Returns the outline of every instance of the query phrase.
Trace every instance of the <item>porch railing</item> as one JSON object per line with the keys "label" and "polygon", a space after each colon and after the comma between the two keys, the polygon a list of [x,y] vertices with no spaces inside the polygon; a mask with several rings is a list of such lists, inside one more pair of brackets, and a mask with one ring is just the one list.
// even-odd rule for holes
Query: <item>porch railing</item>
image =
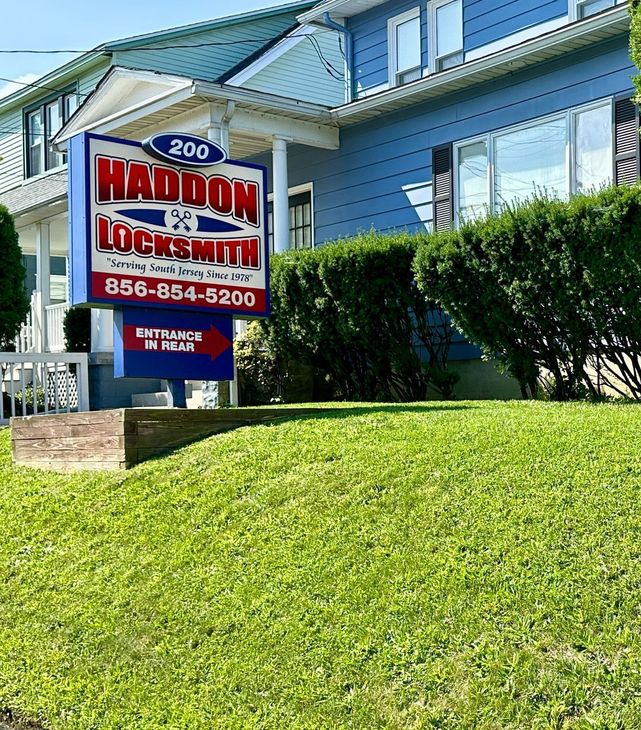
{"label": "porch railing", "polygon": [[33,319],[33,306],[28,313],[15,342],[15,348],[17,353],[24,353],[35,352],[37,348],[37,343],[36,330]]}
{"label": "porch railing", "polygon": [[16,352],[23,353],[44,352],[63,352],[65,348],[65,343],[63,326],[65,315],[71,305],[67,303],[54,304],[41,308],[40,292],[34,292],[31,298],[30,309],[15,342]]}
{"label": "porch railing", "polygon": [[12,353],[0,352],[1,383],[0,402],[0,424],[7,425],[11,416],[46,415],[58,413],[83,412],[89,410],[89,390],[88,357],[86,353]]}
{"label": "porch railing", "polygon": [[63,352],[65,348],[65,342],[63,326],[65,315],[69,308],[69,303],[63,303],[46,306],[45,313],[47,340],[47,348],[49,352]]}

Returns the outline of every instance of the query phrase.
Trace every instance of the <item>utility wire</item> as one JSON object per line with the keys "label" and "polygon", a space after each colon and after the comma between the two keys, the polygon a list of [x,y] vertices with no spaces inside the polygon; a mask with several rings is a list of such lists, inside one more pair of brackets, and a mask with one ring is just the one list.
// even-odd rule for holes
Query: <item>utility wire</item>
{"label": "utility wire", "polygon": [[[313,38],[311,34],[294,34],[288,38],[305,38],[309,39],[324,68],[331,76],[337,80],[343,80],[344,76],[326,59],[319,44],[317,39]],[[25,82],[4,77],[0,77],[0,81],[6,82],[8,84],[16,84],[24,87],[44,90],[62,94],[67,93],[73,94],[74,90],[56,88],[35,82]],[[165,46],[161,48],[145,49],[126,49],[129,50],[162,50],[170,48],[191,48],[207,46],[226,45],[239,42],[238,40],[233,42],[226,42],[203,44],[176,46]],[[36,51],[4,50],[0,49],[0,53],[18,53],[25,52],[42,53],[55,53],[82,52],[80,51]],[[93,92],[86,93],[75,91],[76,95],[80,97],[89,97]],[[334,33],[334,31],[316,31],[314,35],[327,32]],[[255,40],[243,42],[263,42]],[[2,97],[0,97],[0,104],[2,101]]]}
{"label": "utility wire", "polygon": [[[142,51],[147,51],[152,52],[161,50],[176,49],[188,49],[208,47],[219,47],[249,43],[255,43],[266,44],[274,41],[273,37],[268,38],[255,38],[241,39],[226,41],[217,41],[198,43],[165,45],[161,46],[152,46],[148,45],[123,49],[111,48],[107,45],[91,49],[0,49],[0,54],[39,54],[43,55],[52,54],[81,54],[99,52],[110,52],[115,51],[119,53],[125,52]],[[287,39],[291,38],[304,37],[309,34],[293,34],[287,37]],[[315,34],[334,33],[337,32],[332,30],[321,31],[315,31]]]}
{"label": "utility wire", "polygon": [[[90,93],[75,92],[67,87],[66,89],[62,89],[51,87],[35,82],[27,82],[0,77],[0,81],[6,82],[9,84],[17,84],[26,87],[34,88],[51,91],[57,93],[63,94],[66,93],[72,95],[75,93],[78,96],[88,97]],[[0,104],[2,101],[2,97],[0,97]]]}
{"label": "utility wire", "polygon": [[310,40],[311,44],[324,68],[330,76],[332,76],[335,80],[342,81],[344,77],[343,74],[336,70],[334,67],[324,56],[318,40],[314,39],[311,34],[306,37]]}

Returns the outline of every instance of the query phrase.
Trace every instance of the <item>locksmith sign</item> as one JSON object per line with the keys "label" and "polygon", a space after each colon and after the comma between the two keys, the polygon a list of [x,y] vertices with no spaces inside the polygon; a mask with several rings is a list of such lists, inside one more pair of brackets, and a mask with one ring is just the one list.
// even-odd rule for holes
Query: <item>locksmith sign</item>
{"label": "locksmith sign", "polygon": [[189,310],[258,318],[269,314],[266,173],[264,167],[224,159],[224,152],[208,140],[183,134],[162,134],[142,143],[85,133],[74,137],[70,143],[70,187],[72,258],[72,303],[99,306],[161,308],[165,310]]}

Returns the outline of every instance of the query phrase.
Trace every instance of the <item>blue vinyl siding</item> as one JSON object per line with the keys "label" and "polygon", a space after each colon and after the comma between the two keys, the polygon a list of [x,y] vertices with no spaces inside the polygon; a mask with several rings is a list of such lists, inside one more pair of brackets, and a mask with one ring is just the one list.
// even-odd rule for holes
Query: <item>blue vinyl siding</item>
{"label": "blue vinyl siding", "polygon": [[419,6],[421,14],[422,62],[423,69],[428,66],[427,46],[427,8],[425,0],[415,1],[406,1],[400,2],[389,2],[348,19],[348,28],[352,31],[354,40],[354,77],[357,88],[365,90],[388,82],[388,51],[387,24],[389,19],[415,8]]}
{"label": "blue vinyl siding", "polygon": [[[630,77],[635,70],[629,59],[626,36],[517,74],[509,78],[480,85],[472,90],[422,104],[363,123],[341,129],[341,150],[328,151],[303,147],[291,147],[289,153],[289,184],[293,186],[313,182],[315,239],[317,245],[374,228],[382,232],[397,230],[423,230],[423,224],[401,188],[406,185],[431,181],[432,148],[436,146],[455,142],[604,98],[633,93]],[[480,358],[480,351],[457,332],[450,353],[451,361]],[[271,160],[265,155],[260,161],[269,166]]]}
{"label": "blue vinyl siding", "polygon": [[[269,40],[296,24],[296,11],[283,14],[193,34],[178,41],[165,41],[157,44],[157,50],[152,43],[144,50],[118,50],[114,52],[113,65],[179,75],[206,80],[215,80],[263,46]],[[167,49],[162,46],[177,45],[188,47]],[[229,45],[201,45],[223,43]]]}
{"label": "blue vinyl siding", "polygon": [[[347,23],[354,36],[354,72],[355,82],[360,92],[388,82],[388,52],[387,23],[389,19],[418,6],[421,13],[422,63],[423,70],[428,69],[428,1],[414,2],[388,2],[348,19]],[[568,15],[568,0],[544,0],[540,3],[533,3],[529,0],[463,0],[464,38],[464,51],[468,52],[477,48],[494,42],[530,27]]]}
{"label": "blue vinyl siding", "polygon": [[479,47],[496,41],[529,27],[568,15],[568,0],[544,0],[538,3],[534,3],[530,0],[464,0],[464,50],[469,51]]}
{"label": "blue vinyl siding", "polygon": [[[419,105],[361,124],[341,129],[341,150],[329,151],[303,147],[291,147],[289,153],[290,186],[314,181],[315,237],[317,244],[373,228],[383,231],[398,229],[421,230],[422,224],[402,189],[404,185],[431,181],[432,147],[462,140],[606,97],[633,92],[630,77],[635,72],[628,57],[627,38],[623,37],[591,49],[524,71],[509,78],[481,85],[469,91]],[[269,165],[269,157],[260,160]]]}

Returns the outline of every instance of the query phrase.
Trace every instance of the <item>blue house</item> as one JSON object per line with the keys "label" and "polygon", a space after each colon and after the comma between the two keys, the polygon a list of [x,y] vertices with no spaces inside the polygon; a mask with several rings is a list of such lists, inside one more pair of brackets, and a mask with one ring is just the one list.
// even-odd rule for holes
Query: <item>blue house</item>
{"label": "blue house", "polygon": [[292,150],[290,156],[291,179],[296,185],[309,176],[314,182],[317,242],[351,234],[360,228],[447,228],[484,210],[531,194],[542,187],[563,197],[611,182],[633,181],[638,175],[637,136],[632,127],[636,111],[631,103],[633,67],[628,56],[628,21],[626,4],[608,0],[554,0],[534,4],[519,0],[507,3],[496,0],[431,0],[427,3],[353,0],[328,0],[301,15],[300,21],[327,26],[342,25],[350,53],[348,67],[350,102],[332,110],[332,117],[341,128],[340,149],[329,154]]}
{"label": "blue house", "polygon": [[[554,0],[538,3],[491,0],[431,0],[427,2],[348,0],[327,0],[298,17],[301,22],[344,29],[349,94],[349,102],[331,111],[340,129],[340,149],[333,151],[290,149],[290,184],[314,183],[315,242],[327,241],[373,227],[381,231],[424,228],[442,230],[543,189],[562,198],[611,183],[632,183],[639,179],[639,117],[631,100],[634,69],[628,54],[628,4],[607,0]],[[459,338],[451,353],[463,377],[459,395],[509,395],[515,392],[494,375],[494,369],[478,362],[478,352]]]}
{"label": "blue house", "polygon": [[[639,114],[631,100],[634,69],[628,54],[628,5],[614,0],[547,0],[541,3],[491,0],[326,0],[297,8],[292,26],[283,29],[264,47],[206,75],[216,53],[196,64],[196,53],[172,50],[166,39],[143,38],[115,48],[106,75],[55,136],[56,153],[62,155],[67,139],[85,129],[139,140],[159,131],[183,131],[207,136],[229,148],[231,156],[262,162],[269,168],[271,222],[274,250],[315,246],[365,230],[442,230],[543,189],[564,198],[611,182],[632,183],[639,179]],[[479,359],[477,350],[461,340],[452,353],[464,378],[459,395],[517,395],[518,389]],[[93,353],[107,355],[110,323],[94,321]],[[139,43],[155,43],[159,53],[134,53]],[[0,203],[4,198],[0,165]]]}

